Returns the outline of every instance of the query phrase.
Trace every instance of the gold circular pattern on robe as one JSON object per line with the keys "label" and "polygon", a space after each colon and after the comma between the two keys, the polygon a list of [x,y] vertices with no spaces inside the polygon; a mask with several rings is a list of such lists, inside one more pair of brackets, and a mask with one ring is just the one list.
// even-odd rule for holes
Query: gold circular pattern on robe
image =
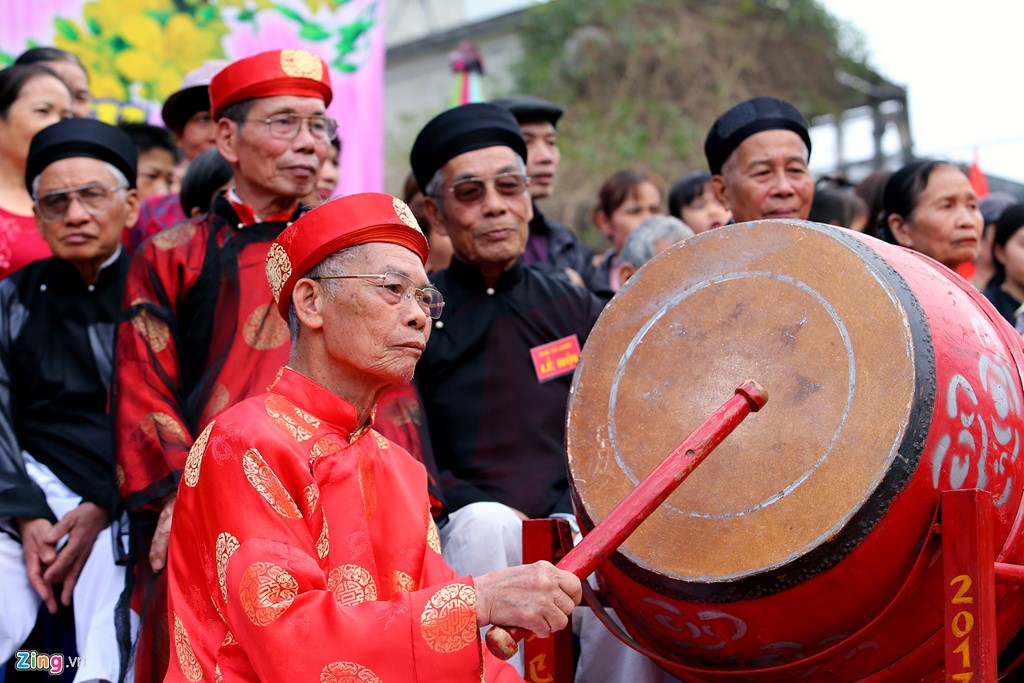
{"label": "gold circular pattern on robe", "polygon": [[392,593],[409,593],[418,590],[418,582],[408,574],[399,570],[392,570],[391,577],[391,585]]}
{"label": "gold circular pattern on robe", "polygon": [[408,205],[398,197],[393,197],[393,207],[398,218],[411,228],[422,234],[422,230],[418,224],[414,214]]}
{"label": "gold circular pattern on robe", "polygon": [[441,547],[438,530],[430,512],[429,505],[425,512],[426,522],[427,544],[433,551],[440,555],[441,553]]}
{"label": "gold circular pattern on robe", "polygon": [[248,617],[256,626],[266,626],[282,616],[298,594],[298,583],[294,577],[283,568],[270,562],[254,562],[244,571],[239,588],[239,598]]}
{"label": "gold circular pattern on robe", "polygon": [[171,443],[182,444],[187,443],[188,439],[185,429],[174,417],[165,413],[148,413],[140,422],[140,427],[147,436],[158,440],[164,443]]}
{"label": "gold circular pattern on robe", "polygon": [[196,230],[195,225],[189,222],[162,231],[153,236],[152,241],[157,248],[164,251],[183,245],[191,241],[195,234]]}
{"label": "gold circular pattern on robe", "polygon": [[370,669],[354,662],[338,661],[326,665],[320,673],[320,683],[381,683],[381,679]]}
{"label": "gold circular pattern on robe", "polygon": [[332,591],[337,604],[342,608],[363,603],[377,600],[377,589],[371,574],[365,568],[352,564],[345,564],[332,570],[328,577],[328,589]]}
{"label": "gold circular pattern on robe", "polygon": [[387,438],[375,430],[371,430],[372,433],[377,443],[377,446],[382,450],[389,450],[390,446],[390,443]]}
{"label": "gold circular pattern on robe", "polygon": [[325,558],[329,551],[329,537],[327,519],[324,514],[322,527],[320,535],[317,541],[316,548],[318,556],[321,559]]}
{"label": "gold circular pattern on robe", "polygon": [[186,679],[194,683],[201,680],[203,676],[202,668],[198,661],[190,644],[188,636],[179,617],[175,613],[174,618],[174,646],[179,665]]}
{"label": "gold circular pattern on robe", "polygon": [[276,425],[287,433],[298,442],[306,441],[316,432],[322,422],[318,418],[299,408],[283,397],[277,394],[269,394],[265,400],[265,408],[268,415]]}
{"label": "gold circular pattern on robe", "polygon": [[302,49],[282,49],[280,59],[280,67],[288,77],[307,78],[318,81],[323,80],[323,63],[319,58],[310,52]]}
{"label": "gold circular pattern on robe", "polygon": [[185,484],[190,487],[195,487],[199,479],[201,465],[210,434],[215,423],[211,421],[197,439],[191,448],[185,464],[182,479]]}
{"label": "gold circular pattern on robe", "polygon": [[227,631],[224,639],[220,647],[225,647],[233,644],[237,644],[237,641],[234,637],[231,631]]}
{"label": "gold circular pattern on robe", "polygon": [[258,350],[269,350],[278,348],[290,342],[290,337],[286,322],[282,318],[274,305],[269,303],[257,307],[245,320],[242,331],[245,342],[252,348]]}
{"label": "gold circular pattern on robe", "polygon": [[243,457],[242,466],[247,479],[253,486],[276,511],[283,516],[290,519],[302,519],[302,514],[292,497],[273,471],[267,464],[258,450],[253,448],[248,450]]}
{"label": "gold circular pattern on robe", "polygon": [[450,653],[455,652],[477,641],[478,636],[475,611],[476,601],[475,590],[467,584],[456,583],[442,587],[429,600],[421,616],[421,635],[428,646],[433,650],[440,653]]}
{"label": "gold circular pattern on robe", "polygon": [[227,590],[226,575],[228,562],[235,551],[237,551],[240,545],[238,539],[228,532],[222,532],[217,536],[215,546],[217,572],[223,599],[227,602]]}
{"label": "gold circular pattern on robe", "polygon": [[218,662],[215,666],[214,679],[214,683],[223,683],[223,678]]}
{"label": "gold circular pattern on robe", "polygon": [[[149,310],[141,309],[131,318],[132,324],[138,334],[144,339],[151,350],[155,353],[159,353],[167,348],[170,337],[170,332],[166,323],[155,316]],[[131,302],[130,306],[147,305],[153,305],[149,300],[142,298],[136,298]]]}
{"label": "gold circular pattern on robe", "polygon": [[115,478],[117,485],[119,489],[123,489],[126,479],[125,473],[123,467],[119,464],[115,464]]}
{"label": "gold circular pattern on robe", "polygon": [[280,294],[285,282],[292,276],[292,266],[286,250],[275,241],[271,246],[268,253],[266,264],[266,273],[275,303],[279,302]]}

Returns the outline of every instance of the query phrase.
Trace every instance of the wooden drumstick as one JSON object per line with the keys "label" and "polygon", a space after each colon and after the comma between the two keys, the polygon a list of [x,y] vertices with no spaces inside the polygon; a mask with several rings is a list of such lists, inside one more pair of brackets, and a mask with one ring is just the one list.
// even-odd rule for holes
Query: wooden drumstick
{"label": "wooden drumstick", "polygon": [[[622,544],[639,526],[748,415],[764,406],[768,399],[767,391],[755,380],[747,380],[736,389],[735,394],[697,428],[677,447],[622,501],[571,550],[556,566],[584,580]],[[513,627],[508,629],[495,625],[486,634],[487,646],[494,655],[506,661],[518,651],[517,641],[526,635],[527,629]]]}

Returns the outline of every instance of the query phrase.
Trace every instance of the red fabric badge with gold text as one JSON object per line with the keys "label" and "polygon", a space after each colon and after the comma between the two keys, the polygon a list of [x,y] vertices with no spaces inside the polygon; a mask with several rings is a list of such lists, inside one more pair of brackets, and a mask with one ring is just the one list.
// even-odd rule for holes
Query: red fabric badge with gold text
{"label": "red fabric badge with gold text", "polygon": [[579,360],[580,347],[577,335],[574,334],[563,338],[531,348],[530,353],[539,383],[574,372]]}

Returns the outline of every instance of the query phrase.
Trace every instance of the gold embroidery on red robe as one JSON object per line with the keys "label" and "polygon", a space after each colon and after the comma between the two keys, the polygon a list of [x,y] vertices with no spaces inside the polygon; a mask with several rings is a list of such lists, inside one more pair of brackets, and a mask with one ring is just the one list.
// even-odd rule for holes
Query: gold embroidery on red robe
{"label": "gold embroidery on red robe", "polygon": [[189,439],[185,429],[173,416],[162,413],[148,413],[140,422],[140,427],[145,434],[164,443],[175,443],[182,444],[187,443]]}
{"label": "gold embroidery on red robe", "polygon": [[407,593],[416,591],[418,588],[418,582],[408,574],[399,570],[392,570],[390,578],[391,582],[390,586],[393,594],[398,593]]}
{"label": "gold embroidery on red robe", "polygon": [[161,231],[152,237],[152,244],[159,249],[165,251],[187,243],[195,236],[196,227],[191,223],[187,223]]}
{"label": "gold embroidery on red robe", "polygon": [[310,460],[317,460],[321,458],[342,451],[341,445],[331,437],[326,436],[319,439],[313,446],[310,452]]}
{"label": "gold embroidery on red robe", "polygon": [[390,442],[381,434],[375,430],[372,430],[372,433],[376,439],[377,445],[381,450],[388,450],[390,446]]}
{"label": "gold embroidery on red robe", "polygon": [[321,420],[299,408],[286,399],[276,394],[269,394],[265,401],[265,409],[276,425],[297,441],[301,442],[310,438],[320,426]]}
{"label": "gold embroidery on red robe", "polygon": [[190,644],[188,636],[179,617],[175,613],[174,618],[174,645],[179,665],[186,679],[194,683],[202,679],[203,675],[202,669]]}
{"label": "gold embroidery on red robe", "polygon": [[119,464],[115,464],[115,478],[117,485],[119,489],[123,488],[125,481],[125,473],[123,467]]}
{"label": "gold embroidery on red robe", "polygon": [[234,637],[231,631],[227,631],[224,639],[220,647],[225,647],[233,644],[237,644],[237,640]]}
{"label": "gold embroidery on red robe", "polygon": [[276,242],[273,242],[269,249],[266,264],[266,273],[271,290],[274,297],[275,305],[279,300],[281,291],[284,284],[292,274],[292,266],[289,257],[285,248]]}
{"label": "gold embroidery on red robe", "polygon": [[223,678],[219,666],[219,662],[215,666],[214,679],[214,683],[223,683]]}
{"label": "gold embroidery on red robe", "polygon": [[[132,324],[139,335],[143,338],[154,353],[159,353],[167,348],[170,337],[170,332],[166,323],[158,318],[146,309],[140,309],[132,318]],[[131,306],[143,305],[153,303],[143,298],[136,298],[131,302]]]}
{"label": "gold embroidery on red robe", "polygon": [[273,622],[285,612],[298,594],[298,581],[283,568],[270,562],[254,562],[244,571],[239,588],[239,598],[248,617],[255,625],[265,626]]}
{"label": "gold embroidery on red robe", "polygon": [[303,491],[306,508],[307,518],[312,519],[319,500],[319,492],[317,484],[314,482],[305,487]]}
{"label": "gold embroidery on red robe", "polygon": [[441,554],[441,547],[438,530],[435,524],[428,508],[425,512],[426,532],[427,544],[432,550],[438,554]]}
{"label": "gold embroidery on red robe", "polygon": [[243,457],[242,465],[247,478],[253,486],[278,513],[287,518],[294,519],[302,518],[302,514],[292,497],[273,471],[266,463],[260,453],[255,449],[249,449]]}
{"label": "gold embroidery on red robe", "polygon": [[318,556],[321,559],[325,558],[329,551],[329,539],[327,519],[324,513],[322,529],[316,545]]}
{"label": "gold embroidery on red robe", "polygon": [[377,600],[377,588],[370,573],[365,569],[357,565],[347,564],[336,568],[331,571],[328,578],[328,589],[334,593],[334,597],[340,608]]}
{"label": "gold embroidery on red robe", "polygon": [[242,331],[245,342],[251,347],[257,350],[266,350],[278,348],[289,342],[290,337],[286,322],[282,318],[274,304],[268,303],[257,307],[245,320]]}
{"label": "gold embroidery on red robe", "polygon": [[373,460],[361,452],[358,457],[358,480],[361,497],[363,501],[365,513],[367,517],[372,517],[376,509],[377,503],[377,496],[374,473]]}
{"label": "gold embroidery on red robe", "polygon": [[228,532],[222,532],[217,536],[215,546],[217,572],[223,598],[227,602],[227,590],[226,575],[228,562],[230,558],[240,545],[238,539]]}
{"label": "gold embroidery on red robe", "polygon": [[381,679],[370,669],[354,662],[338,661],[326,665],[320,673],[320,683],[381,683]]}
{"label": "gold embroidery on red robe", "polygon": [[199,479],[201,465],[210,434],[214,426],[214,422],[210,422],[202,432],[191,448],[185,464],[182,479],[185,484],[190,487],[195,487]]}
{"label": "gold embroidery on red robe", "polygon": [[430,598],[421,615],[421,635],[428,646],[435,651],[441,653],[453,653],[477,641],[477,631],[475,607],[476,603],[475,590],[468,584],[455,583],[442,587]]}

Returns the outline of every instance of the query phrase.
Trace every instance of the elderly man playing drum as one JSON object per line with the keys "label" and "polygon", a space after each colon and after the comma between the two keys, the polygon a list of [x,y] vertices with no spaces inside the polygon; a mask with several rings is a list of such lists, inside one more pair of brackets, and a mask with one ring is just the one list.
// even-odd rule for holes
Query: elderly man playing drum
{"label": "elderly man playing drum", "polygon": [[814,181],[808,167],[811,143],[806,120],[789,102],[773,97],[757,97],[736,105],[721,115],[712,126],[705,141],[705,152],[712,175],[711,186],[716,198],[733,213],[734,222],[740,222],[773,218],[808,219],[814,195]]}
{"label": "elderly man playing drum", "polygon": [[3,576],[3,609],[0,613],[0,661],[9,660],[31,631],[41,602],[53,613],[62,605],[73,605],[78,653],[82,658],[75,681],[117,680],[121,664],[115,640],[114,608],[125,582],[125,568],[116,565],[110,521],[118,505],[114,455],[114,426],[107,409],[116,324],[129,259],[119,243],[123,229],[136,221],[138,204],[135,192],[136,152],[130,138],[122,131],[93,119],[68,119],[36,133],[29,148],[25,181],[33,197],[36,223],[55,256],[26,265],[0,283],[0,570]]}
{"label": "elderly man playing drum", "polygon": [[406,204],[388,195],[371,193],[344,197],[321,206],[295,222],[272,243],[267,260],[267,276],[282,316],[288,320],[292,344],[289,362],[269,392],[244,401],[218,415],[199,436],[185,465],[169,547],[170,629],[174,645],[167,681],[277,681],[289,679],[331,681],[517,681],[515,670],[482,650],[478,628],[490,623],[519,624],[541,635],[563,628],[581,595],[579,579],[544,562],[460,578],[442,559],[438,533],[430,514],[425,467],[374,429],[374,404],[388,388],[409,382],[444,303],[423,270],[429,247]]}

